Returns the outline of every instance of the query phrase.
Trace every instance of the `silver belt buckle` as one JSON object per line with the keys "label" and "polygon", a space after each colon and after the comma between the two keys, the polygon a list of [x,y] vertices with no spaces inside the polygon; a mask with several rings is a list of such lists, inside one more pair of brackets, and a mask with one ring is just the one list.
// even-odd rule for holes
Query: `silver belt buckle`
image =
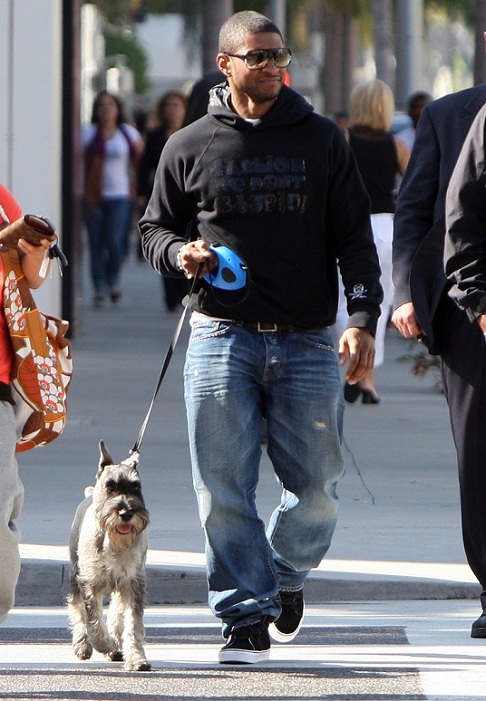
{"label": "silver belt buckle", "polygon": [[[271,324],[268,322],[257,322],[257,331],[262,333],[267,332],[277,332],[278,330],[278,325],[275,323]],[[269,328],[262,328],[262,324],[267,327]]]}

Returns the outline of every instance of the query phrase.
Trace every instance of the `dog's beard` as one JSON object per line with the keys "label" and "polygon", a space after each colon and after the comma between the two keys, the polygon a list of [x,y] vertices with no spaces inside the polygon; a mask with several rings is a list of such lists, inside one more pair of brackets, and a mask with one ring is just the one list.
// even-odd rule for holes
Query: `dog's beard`
{"label": "dog's beard", "polygon": [[103,531],[107,533],[113,550],[122,550],[131,548],[140,534],[147,528],[149,522],[148,513],[144,510],[140,510],[135,512],[129,521],[122,519],[119,515],[118,511],[111,509],[101,510],[98,514],[98,520]]}

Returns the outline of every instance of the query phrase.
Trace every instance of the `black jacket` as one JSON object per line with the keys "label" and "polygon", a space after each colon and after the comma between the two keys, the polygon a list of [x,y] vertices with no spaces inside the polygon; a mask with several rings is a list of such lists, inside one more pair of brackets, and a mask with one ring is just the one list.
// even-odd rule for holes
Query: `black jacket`
{"label": "black jacket", "polygon": [[221,299],[204,281],[193,307],[210,315],[247,321],[268,321],[308,328],[331,325],[335,319],[337,303],[337,258],[345,286],[352,326],[367,327],[374,333],[382,295],[379,280],[379,267],[369,220],[369,202],[352,153],[339,128],[331,121],[314,113],[309,103],[292,89],[284,87],[271,110],[254,126],[227,107],[229,86],[218,86],[212,91],[208,115],[172,135],[164,149],[155,179],[153,194],[140,224],[143,250],[153,267],[163,274],[176,275],[176,254],[186,239],[187,224],[192,224],[191,237],[225,245],[235,251],[247,264],[251,278],[251,290],[247,300],[231,308],[221,303]]}
{"label": "black jacket", "polygon": [[446,273],[452,285],[449,294],[461,308],[465,309],[472,321],[481,314],[486,314],[486,181],[485,158],[485,136],[486,104],[478,114],[467,137],[451,178],[446,198],[446,217],[447,231],[444,256]]}
{"label": "black jacket", "polygon": [[443,263],[445,228],[445,197],[450,178],[468,131],[478,111],[486,101],[486,84],[447,95],[428,104],[422,111],[417,128],[412,155],[401,184],[394,220],[393,259],[393,279],[395,287],[395,297],[394,308],[412,300],[421,327],[425,330],[430,352],[440,352],[440,329],[436,327],[440,320],[436,315],[439,304],[446,292],[447,284]]}

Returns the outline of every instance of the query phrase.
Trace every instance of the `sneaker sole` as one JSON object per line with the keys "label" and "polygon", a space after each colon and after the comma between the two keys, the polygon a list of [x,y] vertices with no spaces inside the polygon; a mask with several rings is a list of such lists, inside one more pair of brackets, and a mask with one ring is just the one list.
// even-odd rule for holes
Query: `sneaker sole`
{"label": "sneaker sole", "polygon": [[291,633],[282,633],[277,627],[274,622],[270,622],[268,629],[269,634],[272,639],[278,642],[285,643],[290,642],[296,637],[300,630],[302,626],[304,620],[305,612],[305,602],[304,604],[302,617],[296,630]]}
{"label": "sneaker sole", "polygon": [[270,653],[270,649],[261,651],[239,650],[227,650],[229,651],[221,650],[219,653],[219,662],[223,664],[253,664],[261,662],[268,661]]}

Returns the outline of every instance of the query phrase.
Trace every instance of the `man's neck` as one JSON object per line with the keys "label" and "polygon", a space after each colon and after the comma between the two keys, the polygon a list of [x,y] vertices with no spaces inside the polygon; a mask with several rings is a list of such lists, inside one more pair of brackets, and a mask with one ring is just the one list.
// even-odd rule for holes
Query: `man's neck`
{"label": "man's neck", "polygon": [[242,99],[238,96],[236,96],[236,101],[232,94],[230,97],[231,108],[240,116],[245,119],[254,120],[261,119],[273,106],[277,98],[261,103],[256,103],[248,99]]}

